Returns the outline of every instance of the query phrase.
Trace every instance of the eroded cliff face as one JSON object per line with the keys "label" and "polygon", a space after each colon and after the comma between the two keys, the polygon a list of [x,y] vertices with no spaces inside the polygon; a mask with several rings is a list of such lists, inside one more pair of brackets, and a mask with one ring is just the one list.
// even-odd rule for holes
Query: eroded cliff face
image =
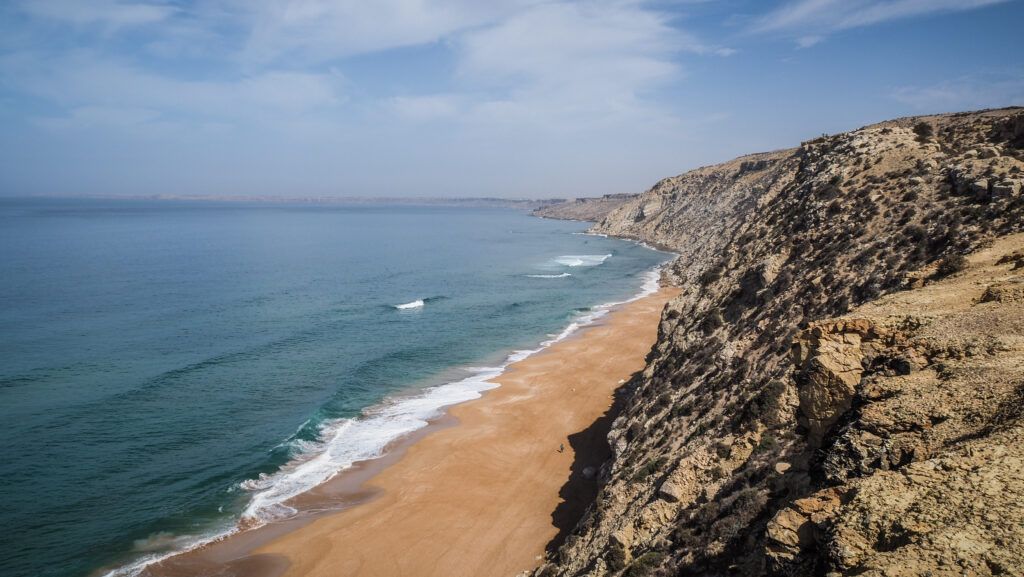
{"label": "eroded cliff face", "polygon": [[668,179],[608,215],[593,231],[652,242],[681,254],[666,273],[684,292],[665,308],[647,368],[627,385],[627,399],[608,436],[614,456],[599,472],[603,487],[593,506],[537,575],[927,575],[1024,575],[1024,483],[1021,415],[1024,391],[1024,250],[1024,110],[1011,109],[897,120],[807,142],[795,149],[751,156]]}
{"label": "eroded cliff face", "polygon": [[547,204],[535,210],[531,215],[546,218],[596,222],[605,218],[609,213],[636,198],[638,194],[609,194],[598,198],[580,198]]}

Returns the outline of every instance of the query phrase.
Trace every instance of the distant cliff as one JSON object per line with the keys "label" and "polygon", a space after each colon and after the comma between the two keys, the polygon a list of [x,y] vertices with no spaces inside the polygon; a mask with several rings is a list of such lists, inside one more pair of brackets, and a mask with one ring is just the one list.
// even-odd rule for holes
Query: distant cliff
{"label": "distant cliff", "polygon": [[680,254],[665,275],[685,290],[665,308],[647,368],[625,385],[625,403],[607,435],[614,455],[601,469],[598,499],[535,575],[788,575],[1024,575],[1024,195],[1024,108],[898,119],[804,143],[798,148],[750,156],[667,179],[606,215],[592,231],[664,245]]}
{"label": "distant cliff", "polygon": [[570,199],[540,207],[533,212],[534,216],[559,219],[597,222],[603,219],[611,212],[637,197],[637,194],[611,194],[596,198],[586,198]]}

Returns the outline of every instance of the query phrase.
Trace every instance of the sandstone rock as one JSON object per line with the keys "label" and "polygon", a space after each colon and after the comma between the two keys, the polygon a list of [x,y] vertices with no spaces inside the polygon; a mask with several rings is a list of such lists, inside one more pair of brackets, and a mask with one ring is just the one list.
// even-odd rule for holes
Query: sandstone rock
{"label": "sandstone rock", "polygon": [[1000,152],[997,148],[993,147],[982,147],[978,152],[978,157],[982,159],[996,158],[1000,156]]}
{"label": "sandstone rock", "polygon": [[970,171],[964,165],[956,165],[949,168],[948,173],[949,179],[956,193],[961,194],[967,191],[970,183]]}
{"label": "sandstone rock", "polygon": [[963,157],[969,159],[978,158],[979,154],[980,153],[976,150],[972,149],[967,151],[963,154]]}
{"label": "sandstone rock", "polygon": [[1024,281],[1017,280],[1012,281],[997,283],[990,285],[986,288],[979,301],[981,303],[997,302],[1000,303],[1020,303],[1024,304]]}
{"label": "sandstone rock", "polygon": [[1005,180],[992,185],[992,198],[1007,198],[1016,196],[1021,192],[1022,186],[1021,181],[1015,180]]}
{"label": "sandstone rock", "polygon": [[818,540],[817,535],[821,528],[835,513],[843,503],[848,492],[843,488],[829,488],[807,498],[794,501],[791,506],[780,511],[768,524],[767,531],[766,553],[770,564],[775,572],[785,572],[785,568],[798,560],[800,556],[813,549]]}
{"label": "sandstone rock", "polygon": [[813,526],[808,517],[790,507],[781,511],[770,521],[767,529],[769,557],[782,558],[789,560],[794,558],[814,543]]}
{"label": "sandstone rock", "polygon": [[819,446],[826,432],[850,407],[863,372],[861,344],[863,339],[877,336],[870,322],[862,320],[815,324],[796,337],[793,347],[793,361],[797,368],[799,390],[800,410],[807,421],[809,432],[808,441],[813,446]]}
{"label": "sandstone rock", "polygon": [[681,500],[685,494],[684,489],[670,480],[666,480],[661,486],[658,491],[659,496],[670,502],[677,502]]}
{"label": "sandstone rock", "polygon": [[909,181],[910,184],[915,186],[919,186],[923,184],[924,184],[924,179],[920,177],[912,177]]}
{"label": "sandstone rock", "polygon": [[973,181],[970,185],[970,190],[978,200],[984,200],[990,197],[989,181],[985,179],[980,179]]}

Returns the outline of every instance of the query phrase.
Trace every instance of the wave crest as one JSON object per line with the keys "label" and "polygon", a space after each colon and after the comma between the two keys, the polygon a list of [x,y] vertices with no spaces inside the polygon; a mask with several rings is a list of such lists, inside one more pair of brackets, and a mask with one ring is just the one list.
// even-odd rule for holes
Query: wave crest
{"label": "wave crest", "polygon": [[597,266],[603,264],[607,259],[612,257],[612,254],[607,254],[603,255],[565,255],[557,257],[555,261],[557,264],[570,267],[576,267],[585,266],[583,267]]}
{"label": "wave crest", "polygon": [[565,272],[560,274],[531,274],[526,276],[530,278],[542,278],[546,279],[561,278],[571,277],[573,274]]}

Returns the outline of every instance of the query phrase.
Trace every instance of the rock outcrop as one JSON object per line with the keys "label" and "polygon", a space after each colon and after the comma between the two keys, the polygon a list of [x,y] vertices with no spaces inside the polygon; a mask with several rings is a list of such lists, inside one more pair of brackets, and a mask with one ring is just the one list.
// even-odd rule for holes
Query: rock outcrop
{"label": "rock outcrop", "polygon": [[1024,443],[1024,291],[1024,200],[1016,183],[1024,180],[1024,109],[1006,109],[896,120],[803,143],[799,148],[750,156],[667,179],[608,214],[591,230],[665,246],[681,254],[664,274],[684,292],[666,307],[646,369],[624,386],[625,402],[608,435],[615,456],[598,471],[601,493],[571,533],[535,573],[550,575],[1024,575]]}
{"label": "rock outcrop", "polygon": [[623,205],[627,202],[636,198],[638,194],[609,194],[598,198],[579,198],[550,203],[535,210],[532,214],[538,217],[596,222],[605,218],[609,213]]}

